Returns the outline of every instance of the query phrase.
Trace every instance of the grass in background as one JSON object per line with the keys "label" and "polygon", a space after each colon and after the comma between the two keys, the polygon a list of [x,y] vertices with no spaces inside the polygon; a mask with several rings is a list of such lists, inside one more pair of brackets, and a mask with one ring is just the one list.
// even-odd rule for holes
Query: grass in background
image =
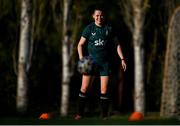
{"label": "grass in background", "polygon": [[0,125],[180,125],[180,120],[172,118],[162,118],[156,115],[154,115],[148,114],[143,121],[131,122],[128,121],[128,115],[122,116],[115,115],[111,116],[108,120],[103,120],[99,117],[91,117],[83,118],[82,120],[78,120],[78,121],[73,119],[73,116],[63,117],[59,117],[57,116],[48,120],[40,120],[37,118],[31,118],[23,117],[19,118],[15,117],[11,117],[5,118],[6,117],[0,118]]}

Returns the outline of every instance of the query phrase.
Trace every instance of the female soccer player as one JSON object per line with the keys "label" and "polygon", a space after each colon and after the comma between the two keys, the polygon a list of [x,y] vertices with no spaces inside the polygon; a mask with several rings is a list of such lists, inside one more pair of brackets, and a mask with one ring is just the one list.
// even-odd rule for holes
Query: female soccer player
{"label": "female soccer player", "polygon": [[117,49],[117,52],[121,61],[121,64],[124,71],[126,70],[126,64],[122,50],[120,45],[118,41],[113,41],[113,39],[116,40],[115,35],[112,30],[112,27],[106,24],[104,20],[104,12],[102,8],[97,6],[94,9],[92,16],[94,20],[95,21],[86,26],[82,33],[80,40],[78,44],[77,49],[79,57],[79,61],[80,60],[86,55],[83,53],[85,43],[87,43],[88,55],[93,58],[93,59],[97,64],[98,68],[95,74],[83,75],[82,76],[82,84],[80,90],[79,96],[78,113],[75,117],[76,121],[77,120],[81,119],[84,115],[84,111],[87,97],[87,90],[92,80],[94,75],[99,75],[100,77],[100,86],[101,96],[100,96],[102,112],[102,117],[103,119],[107,119],[108,115],[108,105],[109,99],[107,93],[107,89],[109,80],[109,76],[111,72],[110,63],[110,53],[109,49],[111,46],[109,45],[115,44]]}

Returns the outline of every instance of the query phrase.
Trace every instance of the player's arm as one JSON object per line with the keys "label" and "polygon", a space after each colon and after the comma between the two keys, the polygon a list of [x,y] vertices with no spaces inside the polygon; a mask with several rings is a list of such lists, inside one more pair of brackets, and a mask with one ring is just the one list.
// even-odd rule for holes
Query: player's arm
{"label": "player's arm", "polygon": [[124,56],[122,52],[122,49],[119,43],[117,46],[117,52],[120,58],[120,59],[124,59]]}
{"label": "player's arm", "polygon": [[77,47],[78,55],[79,55],[79,59],[82,59],[83,57],[83,47],[86,41],[86,38],[82,37],[81,37]]}
{"label": "player's arm", "polygon": [[117,52],[121,60],[122,67],[125,72],[126,70],[126,64],[125,59],[123,54],[122,49],[119,43],[117,46]]}

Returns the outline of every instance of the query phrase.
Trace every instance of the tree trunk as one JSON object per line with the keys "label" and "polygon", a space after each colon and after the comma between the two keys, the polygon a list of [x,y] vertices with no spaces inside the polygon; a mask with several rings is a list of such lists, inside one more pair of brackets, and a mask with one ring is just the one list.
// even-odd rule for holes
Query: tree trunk
{"label": "tree trunk", "polygon": [[62,46],[62,88],[61,92],[62,90],[61,101],[61,108],[60,110],[61,116],[67,116],[68,112],[69,100],[69,89],[70,77],[71,75],[69,63],[70,56],[69,49],[70,51],[69,47],[70,39],[70,35],[68,33],[69,20],[68,16],[70,15],[70,6],[71,0],[64,0],[64,5],[63,9],[64,7],[63,14],[63,34],[62,39],[63,37],[62,43],[63,41]]}
{"label": "tree trunk", "polygon": [[27,109],[28,101],[27,96],[27,92],[28,86],[27,88],[28,83],[28,79],[27,74],[29,69],[30,61],[29,59],[30,55],[31,48],[30,48],[32,33],[31,29],[32,25],[32,1],[30,0],[22,0],[21,13],[21,27],[20,40],[19,53],[18,66],[18,70],[17,87],[17,97],[16,101],[17,107],[17,111],[20,113],[25,113]]}
{"label": "tree trunk", "polygon": [[161,104],[161,109],[160,114],[161,116],[170,117],[175,117],[180,118],[180,73],[180,49],[180,25],[179,27],[180,19],[180,7],[178,7],[175,11],[170,21],[168,32],[167,44],[165,60],[164,74],[163,83],[162,95]]}
{"label": "tree trunk", "polygon": [[62,77],[62,88],[61,103],[61,115],[63,116],[67,116],[68,112],[69,100],[69,90],[70,74],[69,64],[68,60],[69,62],[68,58],[69,60],[68,50],[67,43],[69,42],[69,38],[70,37],[66,36],[64,42],[63,40],[62,53],[62,58],[63,56],[62,63],[63,61],[62,68],[62,72],[63,70]]}
{"label": "tree trunk", "polygon": [[145,111],[145,98],[144,83],[144,66],[143,62],[144,58],[144,49],[139,46],[135,46],[134,49],[135,65],[135,86],[134,103],[135,101],[134,105],[135,105],[134,107],[135,111],[141,112],[143,115]]}
{"label": "tree trunk", "polygon": [[133,19],[134,27],[133,36],[134,50],[135,68],[135,90],[134,99],[135,105],[134,107],[135,111],[141,112],[143,115],[145,111],[145,98],[144,81],[144,49],[143,44],[144,46],[143,39],[143,30],[144,20],[145,16],[143,11],[144,11],[142,6],[144,1],[142,0],[134,0],[133,3]]}

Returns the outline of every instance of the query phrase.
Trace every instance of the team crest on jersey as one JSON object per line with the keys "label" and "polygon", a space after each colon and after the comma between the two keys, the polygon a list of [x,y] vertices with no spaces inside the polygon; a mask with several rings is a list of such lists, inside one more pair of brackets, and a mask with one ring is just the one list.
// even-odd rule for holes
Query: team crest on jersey
{"label": "team crest on jersey", "polygon": [[109,32],[107,29],[105,33],[106,35],[106,37],[109,33]]}
{"label": "team crest on jersey", "polygon": [[106,30],[105,34],[106,34],[107,37],[110,33],[111,35],[112,27],[108,27]]}

